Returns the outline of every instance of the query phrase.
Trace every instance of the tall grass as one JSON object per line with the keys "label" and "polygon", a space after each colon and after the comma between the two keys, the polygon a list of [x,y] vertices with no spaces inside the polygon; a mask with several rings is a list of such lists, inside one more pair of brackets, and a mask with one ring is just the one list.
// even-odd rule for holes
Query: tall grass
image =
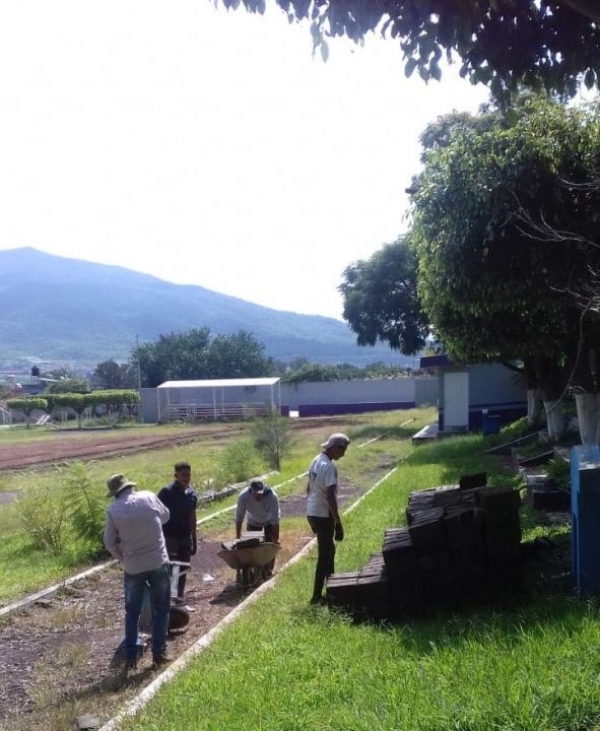
{"label": "tall grass", "polygon": [[[275,729],[285,731],[570,731],[600,728],[600,612],[597,604],[558,594],[547,596],[532,592],[507,607],[438,615],[401,624],[354,624],[343,614],[308,606],[315,555],[282,574],[274,590],[254,604],[175,680],[165,686],[141,714],[123,723],[122,729],[141,731],[188,729],[203,731]],[[483,442],[477,436],[447,440],[414,449],[396,472],[345,518],[346,536],[336,559],[338,571],[357,569],[372,552],[380,550],[384,528],[401,523],[409,491],[454,482],[462,473],[486,470],[493,485],[512,479],[498,470],[495,462],[482,453]]]}

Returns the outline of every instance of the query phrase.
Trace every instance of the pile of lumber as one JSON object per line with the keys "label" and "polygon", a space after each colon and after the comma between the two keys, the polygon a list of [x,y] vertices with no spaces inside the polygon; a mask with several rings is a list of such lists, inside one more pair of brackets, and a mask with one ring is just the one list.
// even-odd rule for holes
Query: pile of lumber
{"label": "pile of lumber", "polygon": [[342,608],[360,617],[378,619],[392,619],[433,609],[478,605],[507,596],[520,588],[522,572],[521,549],[520,494],[509,486],[487,487],[484,474],[464,476],[459,485],[445,486],[410,493],[406,513],[406,526],[389,528],[384,533],[381,553],[374,554],[360,571],[333,575],[327,581],[327,597],[330,605]]}

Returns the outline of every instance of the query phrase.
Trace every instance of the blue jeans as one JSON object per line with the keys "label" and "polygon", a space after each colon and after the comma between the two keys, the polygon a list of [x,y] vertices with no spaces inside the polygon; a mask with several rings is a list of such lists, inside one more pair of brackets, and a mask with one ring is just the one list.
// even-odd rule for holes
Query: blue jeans
{"label": "blue jeans", "polygon": [[126,659],[132,660],[137,658],[138,625],[145,591],[147,586],[150,594],[152,609],[152,653],[154,658],[165,652],[167,639],[170,603],[170,583],[169,564],[164,564],[161,568],[154,570],[137,574],[124,573],[125,601],[125,639],[124,648]]}

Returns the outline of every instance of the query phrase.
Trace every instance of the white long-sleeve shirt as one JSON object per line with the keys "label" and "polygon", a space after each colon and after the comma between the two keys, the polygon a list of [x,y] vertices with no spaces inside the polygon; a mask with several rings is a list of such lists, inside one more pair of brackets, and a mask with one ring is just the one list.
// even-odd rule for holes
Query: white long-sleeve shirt
{"label": "white long-sleeve shirt", "polygon": [[272,489],[267,487],[261,498],[257,499],[252,495],[250,487],[247,487],[239,494],[236,511],[235,521],[242,523],[247,513],[249,523],[253,525],[262,526],[278,525],[280,520],[280,514],[278,497]]}
{"label": "white long-sleeve shirt", "polygon": [[169,561],[162,526],[169,518],[169,510],[151,491],[134,491],[127,487],[107,508],[104,542],[112,556],[122,562],[125,573],[136,574],[156,570]]}

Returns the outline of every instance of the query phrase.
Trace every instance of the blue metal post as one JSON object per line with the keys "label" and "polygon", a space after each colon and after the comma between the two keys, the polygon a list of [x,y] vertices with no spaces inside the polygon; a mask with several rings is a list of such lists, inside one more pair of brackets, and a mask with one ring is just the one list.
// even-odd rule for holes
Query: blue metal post
{"label": "blue metal post", "polygon": [[571,504],[572,526],[572,569],[579,595],[586,595],[600,593],[600,448],[596,445],[582,445],[571,448]]}

